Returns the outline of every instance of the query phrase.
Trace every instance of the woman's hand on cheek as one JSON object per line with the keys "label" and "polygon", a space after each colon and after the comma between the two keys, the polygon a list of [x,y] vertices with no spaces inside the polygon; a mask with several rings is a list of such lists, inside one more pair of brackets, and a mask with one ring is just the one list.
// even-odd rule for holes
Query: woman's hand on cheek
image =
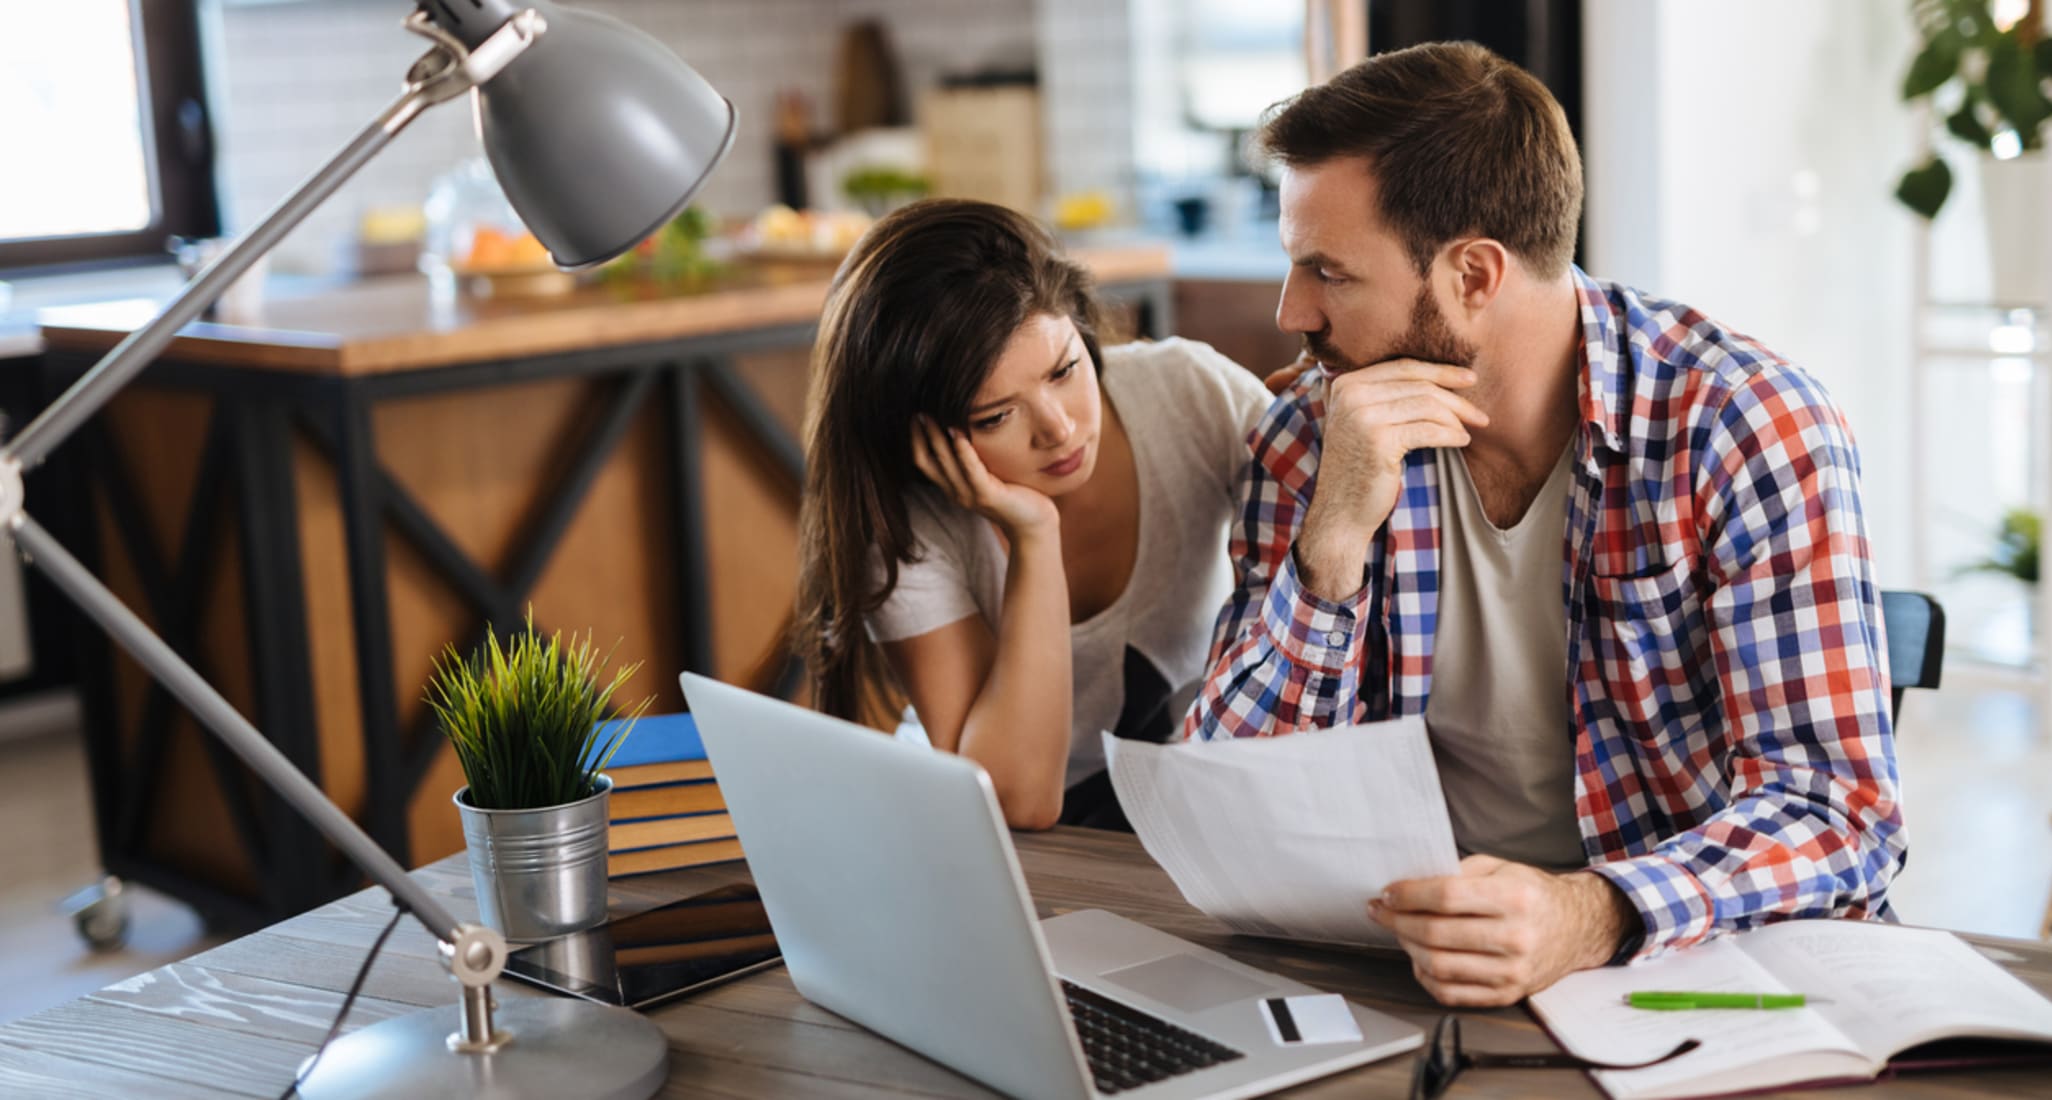
{"label": "woman's hand on cheek", "polygon": [[923,416],[915,421],[912,443],[914,461],[923,474],[945,492],[951,501],[998,524],[1012,541],[1057,531],[1059,519],[1051,498],[1029,487],[1002,482],[989,473],[963,432],[943,428]]}

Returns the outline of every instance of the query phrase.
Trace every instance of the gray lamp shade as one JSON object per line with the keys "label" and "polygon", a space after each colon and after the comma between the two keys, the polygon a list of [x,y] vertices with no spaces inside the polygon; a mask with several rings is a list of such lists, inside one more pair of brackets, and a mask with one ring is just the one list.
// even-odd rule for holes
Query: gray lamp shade
{"label": "gray lamp shade", "polygon": [[655,39],[613,18],[540,0],[526,0],[516,6],[537,10],[547,27],[530,48],[474,93],[477,130],[491,165],[514,209],[562,269],[593,267],[625,252],[680,213],[734,142],[735,108],[693,69]]}

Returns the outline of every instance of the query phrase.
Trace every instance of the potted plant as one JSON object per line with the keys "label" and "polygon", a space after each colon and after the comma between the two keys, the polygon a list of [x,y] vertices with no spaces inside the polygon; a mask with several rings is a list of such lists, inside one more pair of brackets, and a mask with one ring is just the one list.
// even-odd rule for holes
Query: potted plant
{"label": "potted plant", "polygon": [[677,290],[704,289],[726,266],[713,255],[707,244],[714,230],[712,218],[697,206],[688,206],[675,217],[632,249],[601,269],[601,278],[609,282],[624,284],[654,284]]}
{"label": "potted plant", "polygon": [[[2044,37],[2042,0],[1910,0],[1921,44],[1900,89],[1905,102],[1928,101],[1947,134],[1975,151],[1987,154],[1978,165],[1987,211],[1991,276],[1996,300],[2035,304],[2044,298],[2041,250],[2046,246],[2048,174],[2043,148],[2045,124],[2052,116],[2046,81],[2052,78],[2052,40]],[[1900,202],[1927,219],[1935,217],[1952,191],[1953,171],[1936,150],[1902,176],[1895,193]]]}
{"label": "potted plant", "polygon": [[2027,584],[2034,585],[2038,582],[2042,529],[2042,518],[2030,509],[2014,508],[2005,513],[1997,531],[1995,548],[1988,557],[1967,567],[1968,571],[1996,572],[2013,577]]}
{"label": "potted plant", "polygon": [[[1986,558],[1959,568],[1958,574],[1981,572],[1999,573],[2021,582],[2029,593],[2034,593],[2039,577],[2042,522],[2038,513],[2026,508],[2012,508],[2004,514],[1996,532],[1994,547]],[[2035,638],[2039,627],[2037,623],[2038,599],[2026,598],[2022,603],[2022,638]]]}
{"label": "potted plant", "polygon": [[880,217],[897,208],[931,193],[933,183],[924,175],[888,164],[873,164],[856,167],[844,177],[841,184],[844,193],[872,217]]}
{"label": "potted plant", "polygon": [[643,700],[618,724],[602,729],[613,695],[640,668],[638,663],[617,671],[600,686],[611,655],[597,655],[588,636],[565,643],[560,632],[544,639],[535,633],[531,610],[522,629],[503,644],[495,631],[466,660],[451,645],[437,661],[425,697],[461,763],[468,784],[453,796],[462,820],[482,920],[512,940],[544,940],[597,925],[606,918],[609,778],[602,771],[650,701]]}

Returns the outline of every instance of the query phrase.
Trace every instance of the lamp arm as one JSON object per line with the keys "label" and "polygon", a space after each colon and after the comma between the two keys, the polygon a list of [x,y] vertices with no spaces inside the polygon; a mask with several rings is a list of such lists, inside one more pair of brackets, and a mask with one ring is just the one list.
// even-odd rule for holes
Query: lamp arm
{"label": "lamp arm", "polygon": [[407,29],[431,39],[433,46],[409,70],[402,93],[363,130],[281,201],[258,225],[198,274],[152,321],[125,338],[0,450],[0,528],[11,533],[22,555],[103,628],[252,769],[435,936],[448,969],[465,989],[462,1039],[468,1050],[492,1047],[488,986],[503,969],[508,945],[496,930],[456,919],[205,680],[24,511],[23,471],[34,467],[95,414],[166,347],[179,331],[427,108],[466,93],[496,75],[546,30],[540,15],[531,10],[516,15],[474,48],[466,48],[417,10],[404,22]]}
{"label": "lamp arm", "polygon": [[317,206],[390,141],[418,110],[411,95],[394,102],[375,122],[276,206],[259,225],[210,263],[175,296],[154,319],[125,338],[12,439],[0,454],[17,460],[24,468],[34,468],[164,350],[171,340]]}
{"label": "lamp arm", "polygon": [[509,20],[475,50],[466,50],[417,11],[405,21],[406,28],[434,40],[435,46],[411,67],[403,91],[382,113],[266,215],[264,219],[194,277],[151,322],[129,334],[0,450],[0,461],[12,460],[25,470],[32,469],[97,412],[232,283],[429,107],[464,93],[489,79],[527,48],[546,28],[540,17],[531,10]]}
{"label": "lamp arm", "polygon": [[492,1027],[489,986],[503,970],[509,946],[501,933],[489,927],[457,920],[229,703],[21,508],[20,467],[0,458],[0,511],[21,553],[119,643],[253,770],[436,937],[444,964],[463,989],[461,1041],[466,1049],[491,1049],[504,1040]]}
{"label": "lamp arm", "polygon": [[454,942],[458,937],[459,922],[268,740],[261,733],[30,516],[18,510],[13,513],[12,534],[23,555],[122,646],[263,779],[375,881],[388,890],[440,940]]}

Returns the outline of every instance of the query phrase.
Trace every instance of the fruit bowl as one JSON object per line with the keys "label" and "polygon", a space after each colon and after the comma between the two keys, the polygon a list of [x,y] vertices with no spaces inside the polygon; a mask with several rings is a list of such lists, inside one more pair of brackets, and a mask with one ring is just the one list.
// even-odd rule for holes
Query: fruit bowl
{"label": "fruit bowl", "polygon": [[419,266],[431,279],[438,295],[459,289],[473,295],[499,297],[535,297],[566,293],[577,285],[577,276],[558,270],[544,245],[523,225],[482,158],[476,158],[438,179],[424,205],[425,231]]}
{"label": "fruit bowl", "polygon": [[872,223],[870,218],[858,212],[842,211],[799,211],[776,204],[764,210],[742,231],[738,243],[740,254],[749,259],[760,261],[811,263],[838,263]]}
{"label": "fruit bowl", "polygon": [[565,293],[576,286],[575,276],[556,267],[544,246],[530,232],[511,233],[489,223],[472,226],[467,245],[449,260],[450,271],[471,293],[494,297],[531,297]]}
{"label": "fruit bowl", "polygon": [[578,278],[573,274],[550,266],[534,269],[473,269],[452,265],[451,272],[467,292],[479,297],[506,298],[546,297],[568,293],[576,287]]}

